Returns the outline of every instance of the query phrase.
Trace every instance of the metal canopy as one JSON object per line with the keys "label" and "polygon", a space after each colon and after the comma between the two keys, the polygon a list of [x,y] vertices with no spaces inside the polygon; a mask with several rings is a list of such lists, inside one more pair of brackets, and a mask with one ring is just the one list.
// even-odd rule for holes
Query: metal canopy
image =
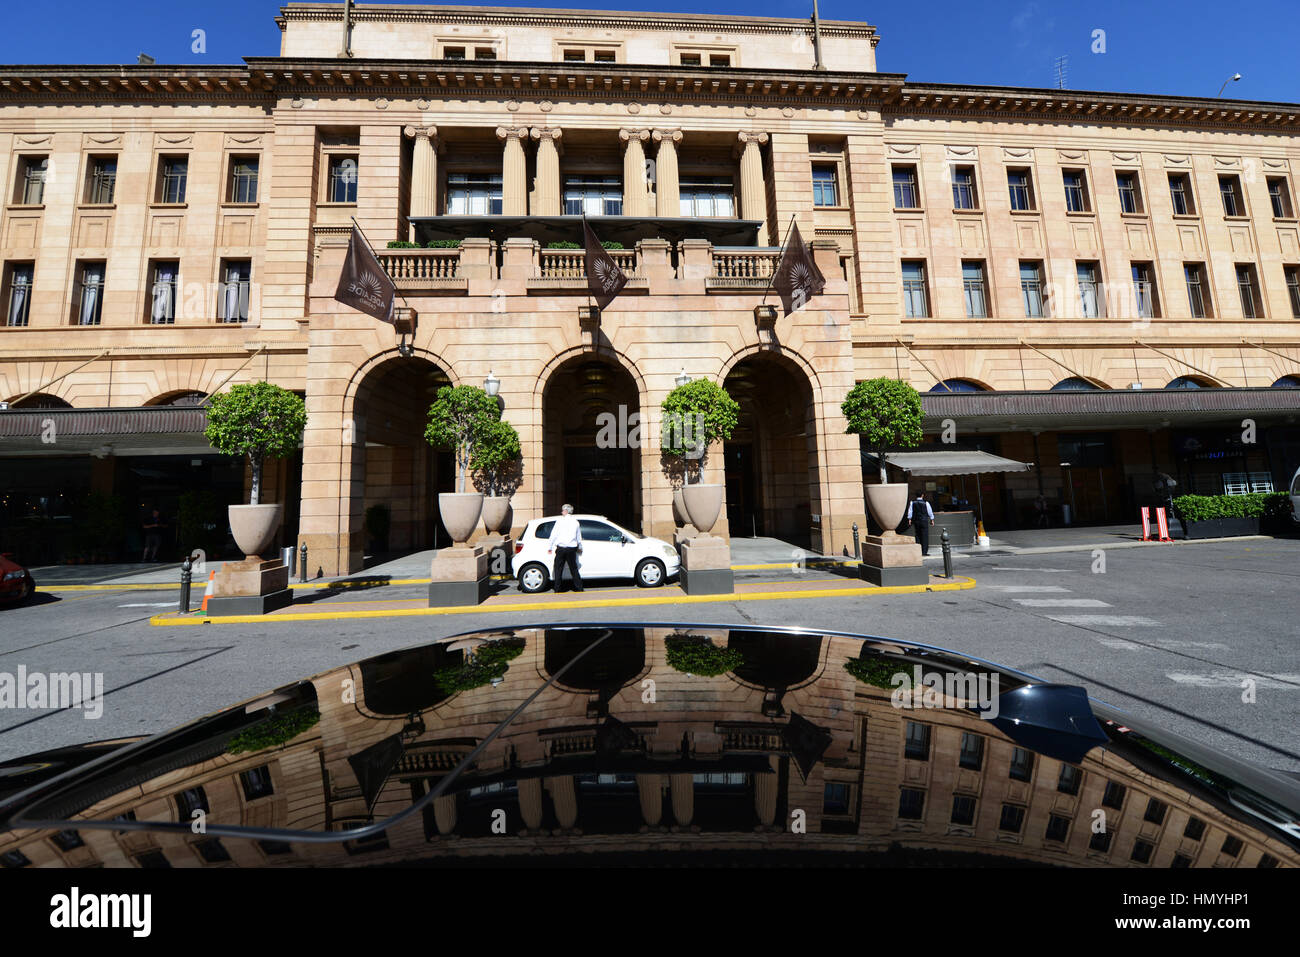
{"label": "metal canopy", "polygon": [[[885,453],[886,462],[916,477],[942,476],[1025,471],[1030,470],[1031,465],[977,450],[966,451],[948,450],[943,451],[893,452]],[[867,454],[872,462],[876,461],[876,455]]]}
{"label": "metal canopy", "polygon": [[206,410],[193,407],[158,406],[154,407],[92,409],[13,409],[0,411],[0,454],[8,456],[84,455],[147,455],[214,454],[205,434]]}
{"label": "metal canopy", "polygon": [[[462,216],[410,217],[418,242],[423,244],[433,240],[459,240],[485,237],[497,242],[512,238],[529,238],[543,243],[566,241],[583,244],[582,217],[574,215],[562,216],[512,216],[490,215]],[[640,239],[661,238],[674,243],[684,239],[705,239],[717,246],[755,247],[760,220],[712,218],[597,216],[586,218],[601,240],[621,242],[629,250]]]}

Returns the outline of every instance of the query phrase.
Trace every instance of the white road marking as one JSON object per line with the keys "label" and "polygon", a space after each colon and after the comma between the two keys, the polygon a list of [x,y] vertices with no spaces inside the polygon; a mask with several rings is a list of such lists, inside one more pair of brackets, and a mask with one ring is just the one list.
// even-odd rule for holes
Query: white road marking
{"label": "white road marking", "polygon": [[122,604],[117,607],[121,608],[153,608],[172,607],[178,604],[174,601],[169,602],[153,603],[134,603]]}
{"label": "white road marking", "polygon": [[1162,626],[1161,622],[1150,618],[1139,616],[1113,615],[1047,615],[1048,619],[1067,624],[1085,626],[1124,627],[1155,627]]}
{"label": "white road marking", "polygon": [[1204,688],[1223,687],[1240,687],[1246,679],[1253,679],[1258,687],[1292,690],[1300,690],[1300,674],[1254,675],[1220,671],[1207,673],[1168,673],[1166,677],[1175,682]]}
{"label": "white road marking", "polygon": [[1072,573],[1079,574],[1077,570],[1070,569],[1048,568],[1039,568],[1004,566],[998,566],[994,565],[984,570],[987,571],[1008,571],[1031,572],[1054,573]]}
{"label": "white road marking", "polygon": [[1129,641],[1121,639],[1109,638],[1099,638],[1095,639],[1102,645],[1113,649],[1131,651],[1140,649],[1139,645]]}
{"label": "white road marking", "polygon": [[1083,598],[1024,599],[1012,599],[1018,604],[1028,607],[1048,608],[1052,607],[1075,608],[1108,608],[1113,606],[1106,602],[1097,599]]}
{"label": "white road marking", "polygon": [[990,586],[994,589],[1008,593],[1068,593],[1069,589],[1059,586],[1014,585],[1002,585],[998,586]]}

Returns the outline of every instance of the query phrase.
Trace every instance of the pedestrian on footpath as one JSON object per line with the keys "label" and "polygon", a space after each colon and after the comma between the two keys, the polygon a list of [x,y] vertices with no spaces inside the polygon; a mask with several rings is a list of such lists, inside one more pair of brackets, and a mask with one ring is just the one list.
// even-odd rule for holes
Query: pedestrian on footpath
{"label": "pedestrian on footpath", "polygon": [[162,536],[167,526],[159,509],[154,508],[149,518],[143,523],[144,541],[144,547],[141,563],[157,561],[157,554],[162,542]]}
{"label": "pedestrian on footpath", "polygon": [[933,510],[924,496],[924,492],[918,491],[914,500],[909,503],[906,517],[912,521],[916,540],[921,547],[923,556],[928,556],[930,527],[934,520]]}
{"label": "pedestrian on footpath", "polygon": [[553,573],[552,578],[555,592],[560,594],[563,569],[567,566],[570,572],[573,591],[580,592],[584,590],[578,567],[578,559],[582,546],[580,525],[577,519],[573,517],[573,506],[565,503],[562,507],[562,515],[555,523],[548,541],[549,551],[554,554]]}

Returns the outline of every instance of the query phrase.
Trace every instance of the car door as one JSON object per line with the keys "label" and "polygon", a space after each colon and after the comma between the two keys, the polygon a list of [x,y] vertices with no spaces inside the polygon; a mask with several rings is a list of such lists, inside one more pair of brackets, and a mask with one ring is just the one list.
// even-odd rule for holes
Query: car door
{"label": "car door", "polygon": [[593,519],[580,519],[582,543],[579,559],[580,574],[585,578],[606,578],[630,576],[628,549],[623,543],[624,536],[620,530],[605,522]]}

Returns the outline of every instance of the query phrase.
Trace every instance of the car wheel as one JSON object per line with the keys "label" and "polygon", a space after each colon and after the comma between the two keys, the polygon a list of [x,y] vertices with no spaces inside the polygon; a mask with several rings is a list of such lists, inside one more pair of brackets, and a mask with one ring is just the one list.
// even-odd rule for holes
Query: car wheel
{"label": "car wheel", "polygon": [[540,592],[546,588],[549,582],[549,576],[544,566],[538,563],[530,563],[522,568],[519,574],[518,579],[521,590],[525,593],[532,594]]}
{"label": "car wheel", "polygon": [[665,579],[665,567],[662,562],[655,559],[644,559],[636,566],[635,579],[638,586],[650,588],[663,586]]}

